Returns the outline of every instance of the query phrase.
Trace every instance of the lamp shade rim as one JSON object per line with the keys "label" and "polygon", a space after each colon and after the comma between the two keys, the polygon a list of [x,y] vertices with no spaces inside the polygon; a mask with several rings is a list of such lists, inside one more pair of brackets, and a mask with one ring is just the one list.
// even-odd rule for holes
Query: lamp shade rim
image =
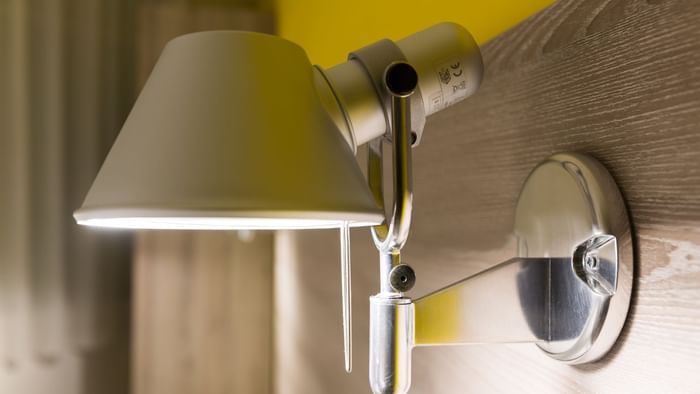
{"label": "lamp shade rim", "polygon": [[78,224],[99,227],[141,229],[260,229],[268,230],[289,229],[310,229],[339,228],[346,223],[351,227],[361,227],[377,225],[383,222],[384,218],[380,212],[326,211],[260,210],[204,210],[186,209],[136,208],[83,208],[74,212],[74,217]]}
{"label": "lamp shade rim", "polygon": [[166,43],[166,47],[172,44],[177,44],[178,42],[196,39],[200,37],[223,36],[234,36],[249,37],[255,39],[260,39],[271,40],[279,42],[283,42],[287,45],[293,46],[305,53],[305,49],[295,42],[276,35],[252,31],[242,30],[236,30],[218,29],[216,30],[212,30],[200,31],[183,34],[173,38]]}

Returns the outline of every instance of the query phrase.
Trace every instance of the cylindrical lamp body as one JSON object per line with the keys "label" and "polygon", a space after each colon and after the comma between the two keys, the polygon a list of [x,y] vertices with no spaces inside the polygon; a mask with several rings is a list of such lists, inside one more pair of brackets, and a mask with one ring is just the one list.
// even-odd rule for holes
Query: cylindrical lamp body
{"label": "cylindrical lamp body", "polygon": [[324,77],[315,79],[323,103],[353,149],[385,133],[390,123],[390,113],[389,96],[382,84],[384,70],[393,62],[405,61],[415,68],[418,74],[418,88],[416,94],[418,108],[412,111],[417,118],[413,122],[418,143],[422,134],[425,117],[460,102],[476,92],[483,76],[483,63],[477,43],[467,30],[455,23],[442,23],[395,42],[382,40],[352,53],[348,61],[325,70],[317,67],[317,72]]}

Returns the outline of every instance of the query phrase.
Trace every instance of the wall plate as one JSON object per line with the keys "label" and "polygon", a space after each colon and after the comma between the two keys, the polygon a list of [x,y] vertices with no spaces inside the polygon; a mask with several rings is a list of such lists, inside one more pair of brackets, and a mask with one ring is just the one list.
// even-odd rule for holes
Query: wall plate
{"label": "wall plate", "polygon": [[621,332],[629,308],[633,279],[633,255],[631,234],[627,212],[622,196],[613,178],[597,160],[583,154],[561,153],[553,156],[538,165],[530,174],[525,182],[517,203],[514,231],[518,239],[518,257],[534,257],[571,258],[571,264],[551,265],[547,272],[547,281],[550,285],[544,302],[546,319],[550,325],[550,338],[536,345],[553,358],[573,364],[578,364],[598,360],[610,350]]}

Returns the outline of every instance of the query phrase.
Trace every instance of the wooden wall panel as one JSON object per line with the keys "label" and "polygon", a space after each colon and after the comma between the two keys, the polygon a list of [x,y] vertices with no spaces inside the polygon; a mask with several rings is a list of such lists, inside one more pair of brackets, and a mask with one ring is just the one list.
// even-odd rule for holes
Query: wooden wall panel
{"label": "wooden wall panel", "polygon": [[71,212],[79,207],[130,105],[132,82],[133,41],[131,36],[135,23],[132,1],[90,0],[0,0],[0,392],[27,394],[41,393],[70,394],[95,393],[122,394],[128,391],[130,376],[129,354],[130,336],[130,242],[126,236],[90,231],[75,223]]}
{"label": "wooden wall panel", "polygon": [[[272,336],[272,264],[273,238],[271,233],[258,232],[251,241],[239,237],[236,232],[193,232],[159,231],[140,233],[137,237],[134,267],[134,300],[133,393],[138,394],[218,394],[241,393],[261,394],[271,392]],[[272,31],[272,18],[268,15],[234,7],[180,2],[145,2],[139,6],[138,63],[137,78],[140,86],[145,82],[164,45],[175,36],[196,31],[218,29]]]}
{"label": "wooden wall panel", "polygon": [[[479,94],[429,119],[422,144],[414,151],[415,175],[415,218],[404,257],[418,272],[414,297],[502,261],[516,253],[511,231],[516,198],[526,175],[538,162],[557,151],[577,151],[594,155],[610,169],[626,198],[633,223],[637,274],[630,316],[620,340],[611,353],[598,363],[574,367],[551,360],[531,345],[485,345],[415,350],[413,361],[413,393],[514,392],[697,392],[700,382],[700,128],[700,3],[688,0],[563,0],[484,46],[486,76]],[[378,289],[377,259],[367,230],[353,230],[353,288],[355,312],[355,369],[351,376],[343,372],[338,245],[335,232],[282,233],[277,242],[276,288],[290,293],[277,298],[276,344],[277,348],[276,391],[280,393],[367,393],[367,297]]]}
{"label": "wooden wall panel", "polygon": [[272,305],[272,233],[257,233],[252,241],[240,240],[236,232],[144,232],[139,235],[136,247],[135,300],[134,392],[151,394],[270,393]]}

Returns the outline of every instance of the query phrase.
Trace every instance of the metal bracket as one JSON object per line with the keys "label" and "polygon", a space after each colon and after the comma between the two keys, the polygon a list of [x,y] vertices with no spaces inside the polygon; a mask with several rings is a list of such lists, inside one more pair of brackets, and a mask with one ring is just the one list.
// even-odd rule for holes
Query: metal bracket
{"label": "metal bracket", "polygon": [[573,264],[565,270],[549,273],[549,320],[555,332],[550,340],[539,342],[538,346],[553,358],[573,364],[579,364],[598,360],[608,352],[617,339],[626,319],[631,297],[633,277],[633,247],[627,211],[621,194],[615,182],[604,166],[590,156],[572,153],[561,153],[553,156],[538,165],[527,178],[519,197],[516,210],[514,231],[518,239],[518,256],[523,257],[552,256],[570,256]]}
{"label": "metal bracket", "polygon": [[[374,393],[406,393],[410,385],[412,347],[481,343],[534,343],[552,358],[573,364],[591,362],[602,358],[615,343],[624,324],[630,303],[633,273],[631,233],[625,204],[613,179],[601,164],[589,156],[569,153],[554,155],[536,167],[527,178],[518,200],[514,230],[518,240],[518,256],[414,301],[393,289],[388,281],[391,269],[400,263],[400,250],[407,237],[411,211],[410,146],[405,139],[410,126],[409,95],[394,95],[392,109],[394,168],[394,210],[387,223],[372,230],[376,245],[380,251],[381,292],[370,298],[370,385]],[[381,174],[381,141],[375,141],[370,145],[369,183],[377,201],[383,206]]]}
{"label": "metal bracket", "polygon": [[606,354],[617,338],[624,323],[630,300],[633,268],[631,238],[624,203],[613,181],[601,165],[589,157],[575,154],[558,154],[539,165],[529,176],[520,195],[516,213],[515,232],[519,239],[520,256],[414,301],[415,309],[415,335],[413,344],[417,346],[467,343],[505,343],[534,342],[551,357],[573,364],[595,361]]}

